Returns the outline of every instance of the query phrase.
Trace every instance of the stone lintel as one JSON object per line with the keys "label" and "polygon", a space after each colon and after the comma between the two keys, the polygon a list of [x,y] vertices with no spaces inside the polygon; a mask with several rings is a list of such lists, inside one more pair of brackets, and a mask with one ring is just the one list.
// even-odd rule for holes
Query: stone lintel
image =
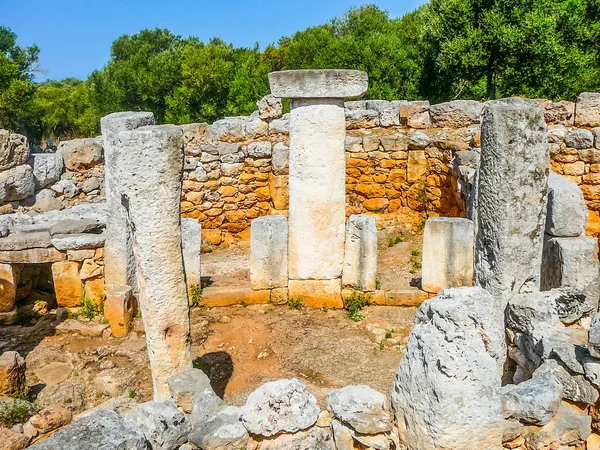
{"label": "stone lintel", "polygon": [[272,93],[275,97],[286,98],[334,98],[361,97],[366,93],[368,86],[368,73],[356,70],[336,70],[296,70],[273,72],[269,73],[269,80]]}

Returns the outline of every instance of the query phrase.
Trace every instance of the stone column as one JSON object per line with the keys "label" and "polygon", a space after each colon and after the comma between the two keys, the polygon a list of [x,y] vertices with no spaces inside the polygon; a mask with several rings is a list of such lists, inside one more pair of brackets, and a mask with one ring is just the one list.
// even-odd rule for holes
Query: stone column
{"label": "stone column", "polygon": [[116,138],[119,131],[132,130],[144,126],[154,124],[154,115],[150,112],[120,112],[101,117],[101,127],[105,159],[105,191],[108,214],[106,228],[106,238],[104,250],[105,266],[105,287],[107,292],[114,288],[120,289],[124,286],[129,286],[137,292],[137,286],[135,270],[135,261],[132,248],[131,232],[127,226],[126,213],[121,201],[121,195],[115,181],[117,166],[118,149],[123,148]]}
{"label": "stone column", "polygon": [[486,103],[483,113],[481,137],[481,155],[478,177],[478,191],[477,231],[475,249],[475,283],[495,295],[509,293],[526,293],[540,290],[540,274],[545,223],[549,168],[550,162],[546,128],[543,111],[531,101],[520,99],[505,99]]}
{"label": "stone column", "polygon": [[270,73],[269,80],[273,96],[291,98],[289,168],[289,232],[288,263],[290,282],[290,297],[295,297],[294,290],[303,295],[307,306],[323,307],[320,297],[327,306],[341,307],[341,278],[344,255],[345,223],[345,152],[344,148],[346,131],[345,120],[344,97],[361,97],[369,87],[367,73],[350,70],[299,70]]}
{"label": "stone column", "polygon": [[184,157],[182,128],[172,125],[146,127],[118,132],[117,137],[119,148],[115,153],[116,173],[115,181],[132,235],[139,285],[139,302],[146,334],[147,345],[154,386],[154,399],[172,399],[167,383],[167,378],[191,367],[189,310],[183,263],[180,209]]}

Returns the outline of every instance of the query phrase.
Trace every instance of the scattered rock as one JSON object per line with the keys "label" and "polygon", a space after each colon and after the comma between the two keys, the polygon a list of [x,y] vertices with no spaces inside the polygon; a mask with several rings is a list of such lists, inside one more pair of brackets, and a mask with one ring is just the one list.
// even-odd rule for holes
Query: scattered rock
{"label": "scattered rock", "polygon": [[294,432],[308,428],[316,423],[320,411],[314,396],[307,391],[305,386],[296,379],[274,381],[265,384],[250,394],[246,403],[241,409],[241,419],[247,429],[253,434],[265,436],[272,436],[280,432]]}
{"label": "scattered rock", "polygon": [[54,406],[59,406],[75,412],[81,409],[84,403],[82,392],[80,387],[68,381],[66,381],[61,383],[44,387],[38,395],[35,404],[43,408]]}
{"label": "scattered rock", "polygon": [[41,434],[48,433],[66,425],[70,423],[72,419],[72,413],[67,409],[60,407],[51,407],[42,410],[37,414],[31,417],[29,421],[34,428]]}
{"label": "scattered rock", "polygon": [[64,169],[64,164],[62,156],[58,153],[35,153],[30,155],[30,163],[33,168],[33,173],[36,189],[40,189],[50,185],[58,181],[59,180]]}
{"label": "scattered rock", "polygon": [[598,391],[581,375],[570,375],[556,360],[548,359],[533,373],[534,378],[545,374],[554,374],[563,387],[563,395],[565,399],[575,402],[593,404],[598,400]]}
{"label": "scattered rock", "polygon": [[22,392],[26,386],[26,366],[25,359],[20,356],[18,352],[12,351],[8,351],[0,355],[0,397],[7,396]]}
{"label": "scattered rock", "polygon": [[17,433],[13,431],[6,428],[0,428],[0,441],[3,450],[20,450],[24,449],[28,446],[29,442],[29,438],[23,434]]}
{"label": "scattered rock", "polygon": [[377,391],[367,386],[361,385],[359,386],[347,386],[333,391],[328,394],[327,401],[327,408],[335,417],[343,423],[350,426],[359,433],[371,434],[375,434],[387,432],[391,430],[391,420],[388,408],[386,397]]}
{"label": "scattered rock", "polygon": [[29,157],[30,153],[28,142],[26,137],[22,135],[10,133],[8,130],[0,129],[0,171],[4,171],[13,167],[25,164]]}
{"label": "scattered rock", "polygon": [[294,434],[282,434],[272,439],[266,439],[262,441],[261,450],[335,450],[335,446],[333,438],[329,429],[316,427],[306,431],[301,431]]}
{"label": "scattered rock", "polygon": [[47,197],[36,201],[32,207],[33,210],[40,213],[64,209],[63,203],[59,200],[53,197]]}
{"label": "scattered rock", "polygon": [[223,406],[223,400],[215,394],[214,390],[210,386],[203,391],[199,392],[195,392],[192,407],[191,419],[193,427],[208,420],[215,412]]}
{"label": "scattered rock", "polygon": [[191,413],[195,395],[197,393],[202,393],[207,389],[211,389],[210,380],[206,374],[200,370],[191,368],[176,375],[169,377],[167,381],[173,400],[185,413]]}
{"label": "scattered rock", "polygon": [[145,435],[153,450],[171,450],[186,442],[189,434],[191,430],[191,426],[188,419],[177,407],[174,403],[167,401],[152,401],[142,404],[125,414],[124,418],[128,421],[135,423]]}
{"label": "scattered rock", "polygon": [[84,169],[88,169],[102,162],[103,162],[103,147],[94,139],[76,139],[69,141],[64,141],[59,144],[58,151],[62,156],[64,160],[66,168],[71,171],[79,171]]}
{"label": "scattered rock", "polygon": [[240,409],[233,406],[225,406],[218,409],[207,419],[194,425],[194,427],[189,437],[190,442],[204,450],[240,450],[245,449],[250,438],[248,432],[240,420]]}
{"label": "scattered rock", "polygon": [[62,362],[54,361],[36,370],[35,369],[35,374],[42,382],[48,386],[56,385],[68,379],[72,372],[73,368],[70,364]]}
{"label": "scattered rock", "polygon": [[551,374],[548,374],[533,378],[517,385],[508,385],[504,386],[500,389],[500,393],[505,419],[513,418],[525,423],[542,426],[547,424],[555,416],[562,401],[563,387],[557,378]]}

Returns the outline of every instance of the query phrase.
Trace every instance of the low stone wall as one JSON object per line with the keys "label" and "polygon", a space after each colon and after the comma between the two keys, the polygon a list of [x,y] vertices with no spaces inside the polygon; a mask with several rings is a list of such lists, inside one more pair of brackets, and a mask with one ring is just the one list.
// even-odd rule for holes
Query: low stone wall
{"label": "low stone wall", "polygon": [[[426,218],[432,216],[463,217],[467,215],[466,199],[479,157],[481,103],[473,101],[456,101],[430,106],[428,101],[373,101],[346,102],[347,137],[346,142],[347,216],[359,213],[375,215],[379,222],[400,224],[413,231],[420,231]],[[249,238],[250,222],[257,217],[272,214],[286,214],[288,205],[288,168],[289,116],[282,113],[281,103],[271,96],[258,102],[259,110],[250,116],[227,118],[211,124],[183,125],[186,157],[182,202],[182,216],[198,219],[202,223],[204,243],[212,245],[228,244],[236,237]],[[8,160],[5,170],[0,165],[0,210],[11,213],[14,209],[46,211],[84,202],[95,202],[104,199],[102,138],[61,142],[56,154],[29,154],[25,138],[3,132],[0,136],[0,161]],[[600,94],[582,94],[576,103],[535,100],[545,111],[554,171],[570,178],[581,186],[590,212],[587,234],[600,235],[600,142],[597,138],[600,130]],[[13,176],[16,170],[25,173],[17,177]]]}

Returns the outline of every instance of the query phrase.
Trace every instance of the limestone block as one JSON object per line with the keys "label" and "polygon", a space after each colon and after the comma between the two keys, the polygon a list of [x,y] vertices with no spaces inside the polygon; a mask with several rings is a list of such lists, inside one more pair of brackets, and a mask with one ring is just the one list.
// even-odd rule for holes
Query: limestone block
{"label": "limestone block", "polygon": [[7,450],[20,450],[24,449],[28,446],[30,439],[24,434],[2,427],[0,430],[0,440],[3,444],[3,448]]}
{"label": "limestone block", "polygon": [[573,375],[566,370],[560,363],[553,359],[547,359],[540,367],[534,371],[533,376],[536,377],[548,374],[554,375],[563,387],[563,397],[567,400],[579,403],[595,404],[598,399],[598,390],[582,375]]}
{"label": "limestone block", "polygon": [[416,324],[409,337],[408,347],[396,373],[392,395],[392,402],[398,423],[405,425],[406,443],[409,450],[432,450],[446,448],[455,450],[488,449],[500,450],[502,446],[503,424],[504,420],[500,399],[497,392],[501,385],[501,373],[504,338],[504,301],[493,297],[481,288],[446,289],[437,297],[424,303],[417,312]]}
{"label": "limestone block", "polygon": [[[315,450],[335,450],[336,448],[333,437],[329,428],[314,427],[308,430],[299,432],[292,434],[282,434],[270,439],[264,439],[261,444],[260,450],[280,450],[284,449]],[[378,448],[376,447],[366,447],[369,448]]]}
{"label": "limestone block", "polygon": [[386,396],[379,392],[365,385],[349,386],[331,391],[327,397],[327,407],[334,417],[349,426],[357,432],[365,434],[377,434],[391,431],[392,426]]}
{"label": "limestone block", "polygon": [[592,319],[590,326],[588,338],[588,348],[592,356],[600,359],[600,313],[596,313]]}
{"label": "limestone block", "polygon": [[343,308],[343,304],[341,294],[341,279],[323,280],[294,280],[290,279],[288,290],[290,299],[301,300],[303,305],[310,308],[320,308],[324,307],[331,308]]}
{"label": "limestone block", "polygon": [[189,290],[192,285],[201,286],[201,252],[202,230],[201,224],[198,220],[189,218],[181,218],[182,245],[183,259],[187,285]]}
{"label": "limestone block", "polygon": [[282,114],[283,109],[281,99],[277,98],[272,95],[267,95],[257,102],[259,118],[268,121],[280,118]]}
{"label": "limestone block", "polygon": [[10,133],[8,130],[0,129],[0,172],[16,166],[25,164],[30,154],[27,138],[23,135]]}
{"label": "limestone block", "polygon": [[344,254],[345,222],[345,129],[343,101],[334,99],[293,100],[290,121],[289,211],[289,273],[291,279],[332,279],[341,277]]}
{"label": "limestone block", "polygon": [[26,366],[25,359],[18,354],[20,353],[13,351],[6,351],[0,355],[0,396],[5,397],[17,394],[22,393],[26,385]]}
{"label": "limestone block", "polygon": [[106,290],[106,297],[104,303],[104,316],[108,319],[112,334],[116,337],[121,337],[126,336],[130,329],[134,313],[134,305],[130,287],[126,286],[111,287]]}
{"label": "limestone block", "polygon": [[[182,129],[173,125],[145,127],[117,132],[118,145],[114,154],[116,171],[116,185],[121,197],[121,204],[125,207],[128,226],[131,230],[139,284],[139,294],[138,298],[144,324],[154,387],[154,399],[170,400],[170,394],[167,384],[168,377],[191,367],[189,305],[183,263],[180,209],[184,158]],[[105,248],[105,266],[109,265]]]}
{"label": "limestone block", "polygon": [[297,99],[302,98],[330,98],[361,97],[366,93],[368,86],[368,77],[367,73],[355,70],[291,70],[289,71],[273,72],[269,73],[269,81],[272,94],[276,97]]}
{"label": "limestone block", "polygon": [[431,118],[432,126],[442,128],[460,128],[479,123],[481,119],[481,115],[483,107],[482,103],[472,100],[456,100],[450,102],[434,105],[429,108]]}
{"label": "limestone block", "polygon": [[408,181],[412,183],[420,181],[424,181],[423,177],[427,170],[427,157],[425,151],[421,150],[413,150],[408,153],[408,162],[407,177]]}
{"label": "limestone block", "polygon": [[213,307],[228,306],[244,304],[248,305],[255,304],[267,304],[270,300],[271,290],[253,290],[249,287],[226,286],[220,287],[205,287],[202,292],[202,305],[206,307]]}
{"label": "limestone block", "polygon": [[65,165],[68,170],[76,171],[90,168],[104,161],[104,151],[102,146],[95,138],[87,138],[85,139],[78,139],[67,141],[62,141],[58,147],[58,151],[64,160]]}
{"label": "limestone block", "polygon": [[35,248],[31,249],[16,251],[0,251],[0,263],[28,264],[37,263],[39,264],[57,262],[66,259],[66,253],[61,252],[53,248]]}
{"label": "limestone block", "polygon": [[30,163],[33,168],[33,173],[36,189],[40,189],[47,186],[51,185],[59,180],[64,169],[64,162],[60,153],[33,153],[30,158]]}
{"label": "limestone block", "polygon": [[[400,105],[400,114],[401,124],[415,129],[423,129],[431,127],[431,119],[429,111],[430,107],[429,101],[397,101]],[[396,101],[392,102],[396,104]]]}
{"label": "limestone block", "polygon": [[149,443],[136,425],[121,418],[113,411],[101,410],[74,422],[69,426],[53,434],[46,439],[29,447],[33,450],[76,450],[97,448],[102,449],[147,450]]}
{"label": "limestone block", "polygon": [[91,279],[86,280],[84,284],[84,294],[85,298],[91,300],[95,305],[101,306],[104,300],[105,296],[105,291],[104,280],[101,276],[97,278]]}
{"label": "limestone block", "polygon": [[594,137],[591,131],[584,129],[575,130],[566,134],[564,140],[567,147],[578,149],[585,149],[592,148],[594,143]]}
{"label": "limestone block", "polygon": [[551,171],[548,180],[548,196],[547,213],[545,230],[546,234],[557,237],[574,237],[582,235],[585,231],[588,217],[588,210],[584,200],[583,193],[577,184],[570,180]]}
{"label": "limestone block", "polygon": [[35,232],[14,233],[0,239],[0,251],[10,251],[31,249],[38,248],[46,248],[51,246],[50,234],[46,231],[40,231]]}
{"label": "limestone block", "polygon": [[83,285],[79,277],[79,263],[72,261],[60,261],[52,264],[53,281],[56,294],[57,303],[59,307],[76,307],[83,304],[84,296],[84,292]]}
{"label": "limestone block", "polygon": [[500,390],[500,394],[505,418],[514,418],[525,423],[541,426],[548,424],[556,414],[562,401],[563,388],[556,376],[550,374],[547,374],[531,379],[517,385],[509,385],[503,386]]}
{"label": "limestone block", "polygon": [[246,449],[250,438],[248,432],[240,421],[240,408],[233,406],[224,406],[215,410],[211,416],[195,424],[192,432],[189,437],[190,442],[199,448],[210,450],[228,449],[229,450],[242,450]]}
{"label": "limestone block", "polygon": [[600,93],[581,93],[577,99],[575,107],[575,117],[574,124],[578,127],[596,127],[600,126]]}
{"label": "limestone block", "polygon": [[23,165],[18,165],[0,173],[0,203],[21,200],[25,199],[34,195],[35,186],[35,182],[33,174],[33,170],[31,166],[25,164]]}
{"label": "limestone block", "polygon": [[571,238],[547,238],[544,243],[541,278],[541,290],[549,290],[554,288],[565,287],[573,288],[586,295],[585,306],[585,311],[593,311],[597,310],[600,295],[598,249],[597,239],[591,236],[583,236]]}
{"label": "limestone block", "polygon": [[272,170],[274,175],[287,175],[289,166],[289,147],[280,142],[275,144],[273,148],[271,161],[272,165]]}
{"label": "limestone block", "polygon": [[269,134],[289,134],[289,112],[280,118],[274,120],[269,123]]}
{"label": "limestone block", "polygon": [[185,371],[179,374],[169,377],[168,382],[169,387],[174,402],[187,414],[192,413],[194,401],[197,395],[200,396],[207,390],[214,395],[208,376],[198,369],[192,368]]}
{"label": "limestone block", "polygon": [[104,245],[106,237],[106,233],[101,233],[97,234],[93,233],[76,233],[74,234],[56,234],[52,236],[51,243],[56,249],[63,251],[85,249],[92,249],[101,247]]}
{"label": "limestone block", "polygon": [[289,295],[288,289],[286,288],[275,288],[270,291],[270,303],[274,304],[275,305],[283,305],[287,304]]}
{"label": "limestone block", "polygon": [[472,286],[473,282],[474,227],[473,221],[467,219],[457,218],[433,217],[426,221],[423,238],[422,269],[422,289],[427,292],[436,293],[446,288]]}
{"label": "limestone block", "polygon": [[365,129],[377,127],[379,126],[379,114],[377,111],[362,109],[358,109],[356,110],[346,110],[345,113],[346,125],[347,129]]}
{"label": "limestone block", "polygon": [[376,287],[377,263],[377,231],[375,218],[365,215],[353,215],[349,217],[346,227],[346,237],[344,261],[342,281],[343,286],[350,286],[363,291],[375,291]]}
{"label": "limestone block", "polygon": [[382,100],[370,100],[366,102],[366,108],[368,109],[377,111],[379,114],[379,122],[381,127],[400,126],[400,104],[393,102]]}
{"label": "limestone block", "polygon": [[477,180],[477,230],[475,248],[475,284],[482,286],[494,295],[512,292],[530,292],[539,290],[539,281],[546,214],[547,184],[550,161],[543,110],[522,99],[505,99],[488,102],[484,108],[481,137],[481,156]]}
{"label": "limestone block", "polygon": [[287,259],[288,225],[286,216],[264,216],[253,220],[251,226],[250,259],[250,277],[252,289],[256,290],[286,287],[288,282],[288,264]]}
{"label": "limestone block", "polygon": [[13,266],[10,264],[0,263],[0,312],[8,312],[13,309],[16,299],[17,281],[15,272]]}
{"label": "limestone block", "polygon": [[128,285],[135,289],[136,285],[136,268],[132,245],[131,232],[127,224],[126,211],[121,202],[121,195],[117,188],[115,178],[118,165],[117,154],[120,148],[116,135],[121,131],[134,129],[144,126],[154,124],[154,117],[152,113],[146,112],[122,112],[108,115],[101,119],[101,128],[104,142],[105,160],[105,181],[106,203],[108,212],[107,223],[107,241],[105,245],[105,255],[106,263],[105,278],[107,286],[119,286]]}
{"label": "limestone block", "polygon": [[271,157],[272,150],[271,146],[271,142],[268,141],[264,142],[253,142],[248,145],[248,155],[253,158],[267,158]]}

